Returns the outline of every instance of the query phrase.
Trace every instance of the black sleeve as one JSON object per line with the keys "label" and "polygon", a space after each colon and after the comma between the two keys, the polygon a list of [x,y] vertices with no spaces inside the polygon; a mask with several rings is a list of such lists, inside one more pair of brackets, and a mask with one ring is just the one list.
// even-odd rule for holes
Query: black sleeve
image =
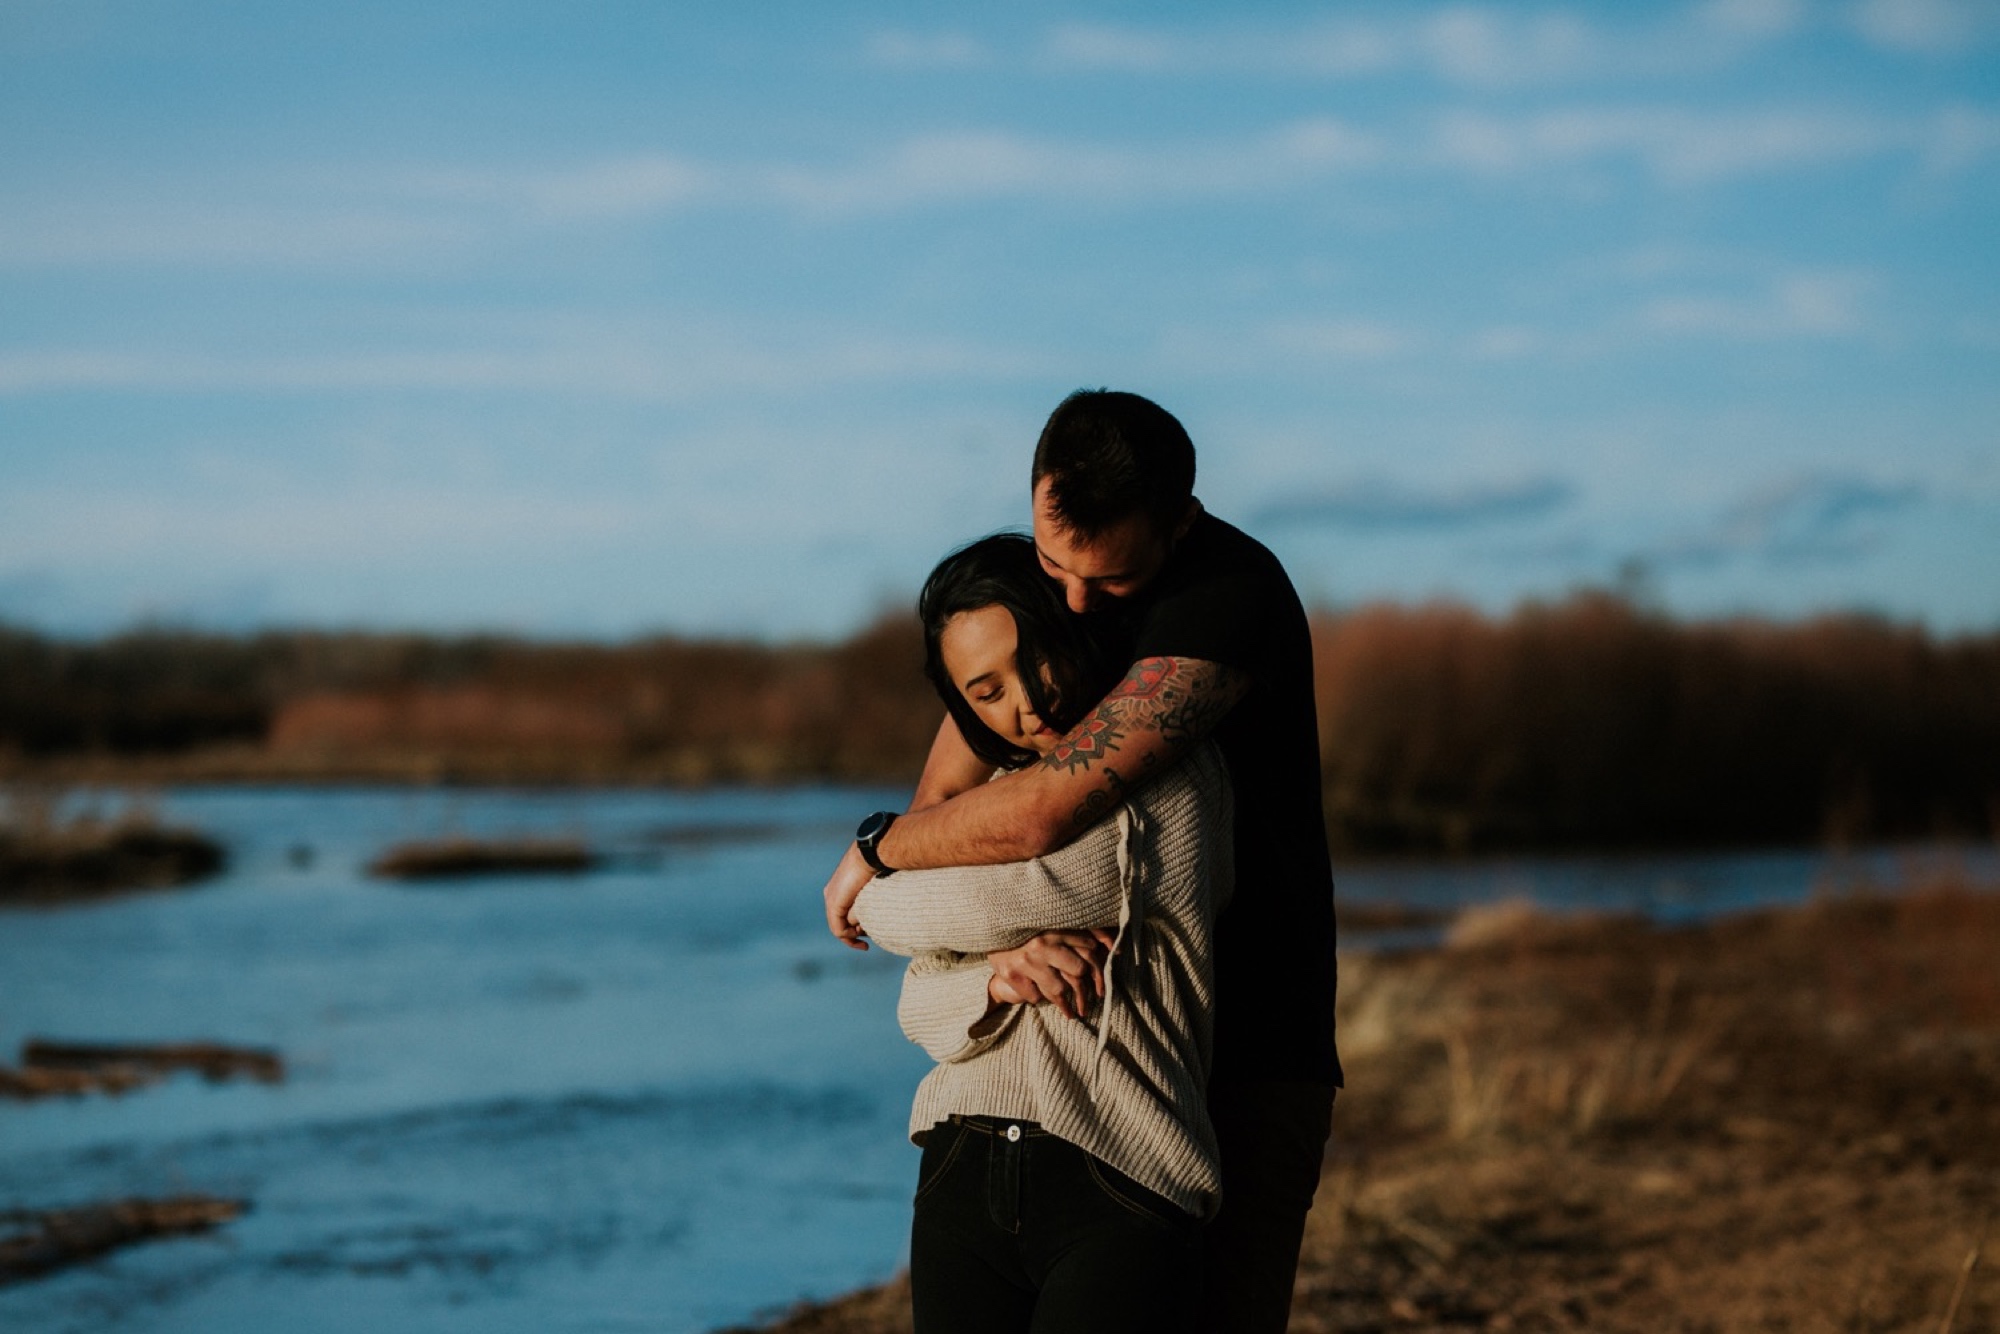
{"label": "black sleeve", "polygon": [[1262,656],[1256,647],[1269,632],[1270,620],[1266,591],[1255,579],[1245,577],[1241,572],[1227,568],[1203,570],[1162,589],[1140,622],[1134,642],[1134,659],[1173,657],[1215,662],[1256,675]]}

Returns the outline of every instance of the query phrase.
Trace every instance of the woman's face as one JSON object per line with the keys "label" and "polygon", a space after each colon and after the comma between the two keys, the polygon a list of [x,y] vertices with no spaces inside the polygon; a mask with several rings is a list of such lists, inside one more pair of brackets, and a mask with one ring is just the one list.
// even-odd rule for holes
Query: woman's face
{"label": "woman's face", "polygon": [[1017,661],[1018,633],[1012,614],[1002,606],[991,605],[956,614],[947,622],[939,640],[941,658],[952,685],[962,693],[980,719],[1004,741],[1041,755],[1051,751],[1061,736],[1038,716],[1021,682]]}

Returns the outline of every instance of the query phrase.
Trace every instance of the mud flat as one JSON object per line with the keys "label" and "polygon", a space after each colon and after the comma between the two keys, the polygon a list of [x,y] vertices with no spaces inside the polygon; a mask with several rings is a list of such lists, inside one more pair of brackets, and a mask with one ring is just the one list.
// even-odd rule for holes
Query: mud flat
{"label": "mud flat", "polygon": [[[1630,1331],[1859,1330],[1947,1334],[2000,1329],[2000,944],[2000,891],[1949,879],[1897,897],[1845,896],[1668,931],[1632,919],[1552,918],[1516,910],[1469,920],[1445,948],[1344,960],[1340,1023],[1350,1085],[1338,1104],[1335,1139],[1306,1238],[1291,1328],[1303,1332],[1472,1329]],[[908,1330],[907,1291],[900,1283],[794,1312],[765,1328],[789,1334],[882,1334]]]}
{"label": "mud flat", "polygon": [[447,880],[515,873],[544,874],[577,874],[593,869],[602,860],[586,846],[573,840],[528,838],[489,840],[454,838],[405,844],[390,849],[370,863],[369,873],[376,877],[410,881]]}
{"label": "mud flat", "polygon": [[226,857],[219,843],[196,831],[158,826],[146,820],[107,822],[84,820],[53,826],[0,825],[0,904],[49,904],[135,889],[179,885],[202,879],[220,870]]}
{"label": "mud flat", "polygon": [[66,1267],[87,1262],[124,1247],[151,1240],[208,1232],[241,1215],[249,1206],[244,1202],[197,1195],[156,1199],[131,1198],[62,1209],[0,1211],[0,1285],[39,1278]]}
{"label": "mud flat", "polygon": [[246,1077],[265,1083],[281,1083],[286,1075],[282,1057],[270,1049],[232,1046],[206,1041],[179,1043],[97,1043],[31,1039],[24,1043],[19,1067],[0,1067],[0,1097],[21,1100],[100,1093],[116,1095],[159,1081],[178,1071],[192,1071],[213,1084]]}

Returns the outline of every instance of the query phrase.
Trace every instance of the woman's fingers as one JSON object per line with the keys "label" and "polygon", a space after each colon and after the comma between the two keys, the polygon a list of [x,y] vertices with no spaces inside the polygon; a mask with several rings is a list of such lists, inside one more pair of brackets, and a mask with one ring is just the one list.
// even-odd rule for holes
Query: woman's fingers
{"label": "woman's fingers", "polygon": [[1093,1000],[1104,995],[1103,966],[1113,934],[1106,929],[1079,931],[1045,931],[1015,950],[996,952],[988,956],[999,983],[1024,999],[1014,1004],[1038,1000],[1053,1004],[1064,1017],[1076,1018],[1088,1013]]}
{"label": "woman's fingers", "polygon": [[1104,993],[1102,966],[1109,951],[1095,931],[1079,932],[1046,932],[1036,940],[1051,949],[1051,963],[1068,976],[1079,995],[1083,995],[1086,981],[1089,995],[1100,998]]}
{"label": "woman's fingers", "polygon": [[1031,975],[1040,995],[1066,1017],[1075,1018],[1075,1012],[1070,1000],[1067,979],[1063,973],[1051,965],[1044,965]]}

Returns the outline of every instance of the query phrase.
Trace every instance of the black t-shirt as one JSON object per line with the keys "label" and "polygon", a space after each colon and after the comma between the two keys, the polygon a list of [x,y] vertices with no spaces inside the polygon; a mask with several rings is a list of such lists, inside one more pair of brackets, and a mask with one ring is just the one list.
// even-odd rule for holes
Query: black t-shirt
{"label": "black t-shirt", "polygon": [[1134,660],[1166,656],[1213,661],[1248,673],[1251,687],[1214,730],[1234,786],[1236,883],[1234,897],[1217,923],[1215,1080],[1290,1079],[1342,1082],[1334,1031],[1336,972],[1333,888],[1324,817],[1310,633],[1303,607],[1280,562],[1265,547],[1233,526],[1204,513],[1175,547],[1165,567],[1125,611]]}

